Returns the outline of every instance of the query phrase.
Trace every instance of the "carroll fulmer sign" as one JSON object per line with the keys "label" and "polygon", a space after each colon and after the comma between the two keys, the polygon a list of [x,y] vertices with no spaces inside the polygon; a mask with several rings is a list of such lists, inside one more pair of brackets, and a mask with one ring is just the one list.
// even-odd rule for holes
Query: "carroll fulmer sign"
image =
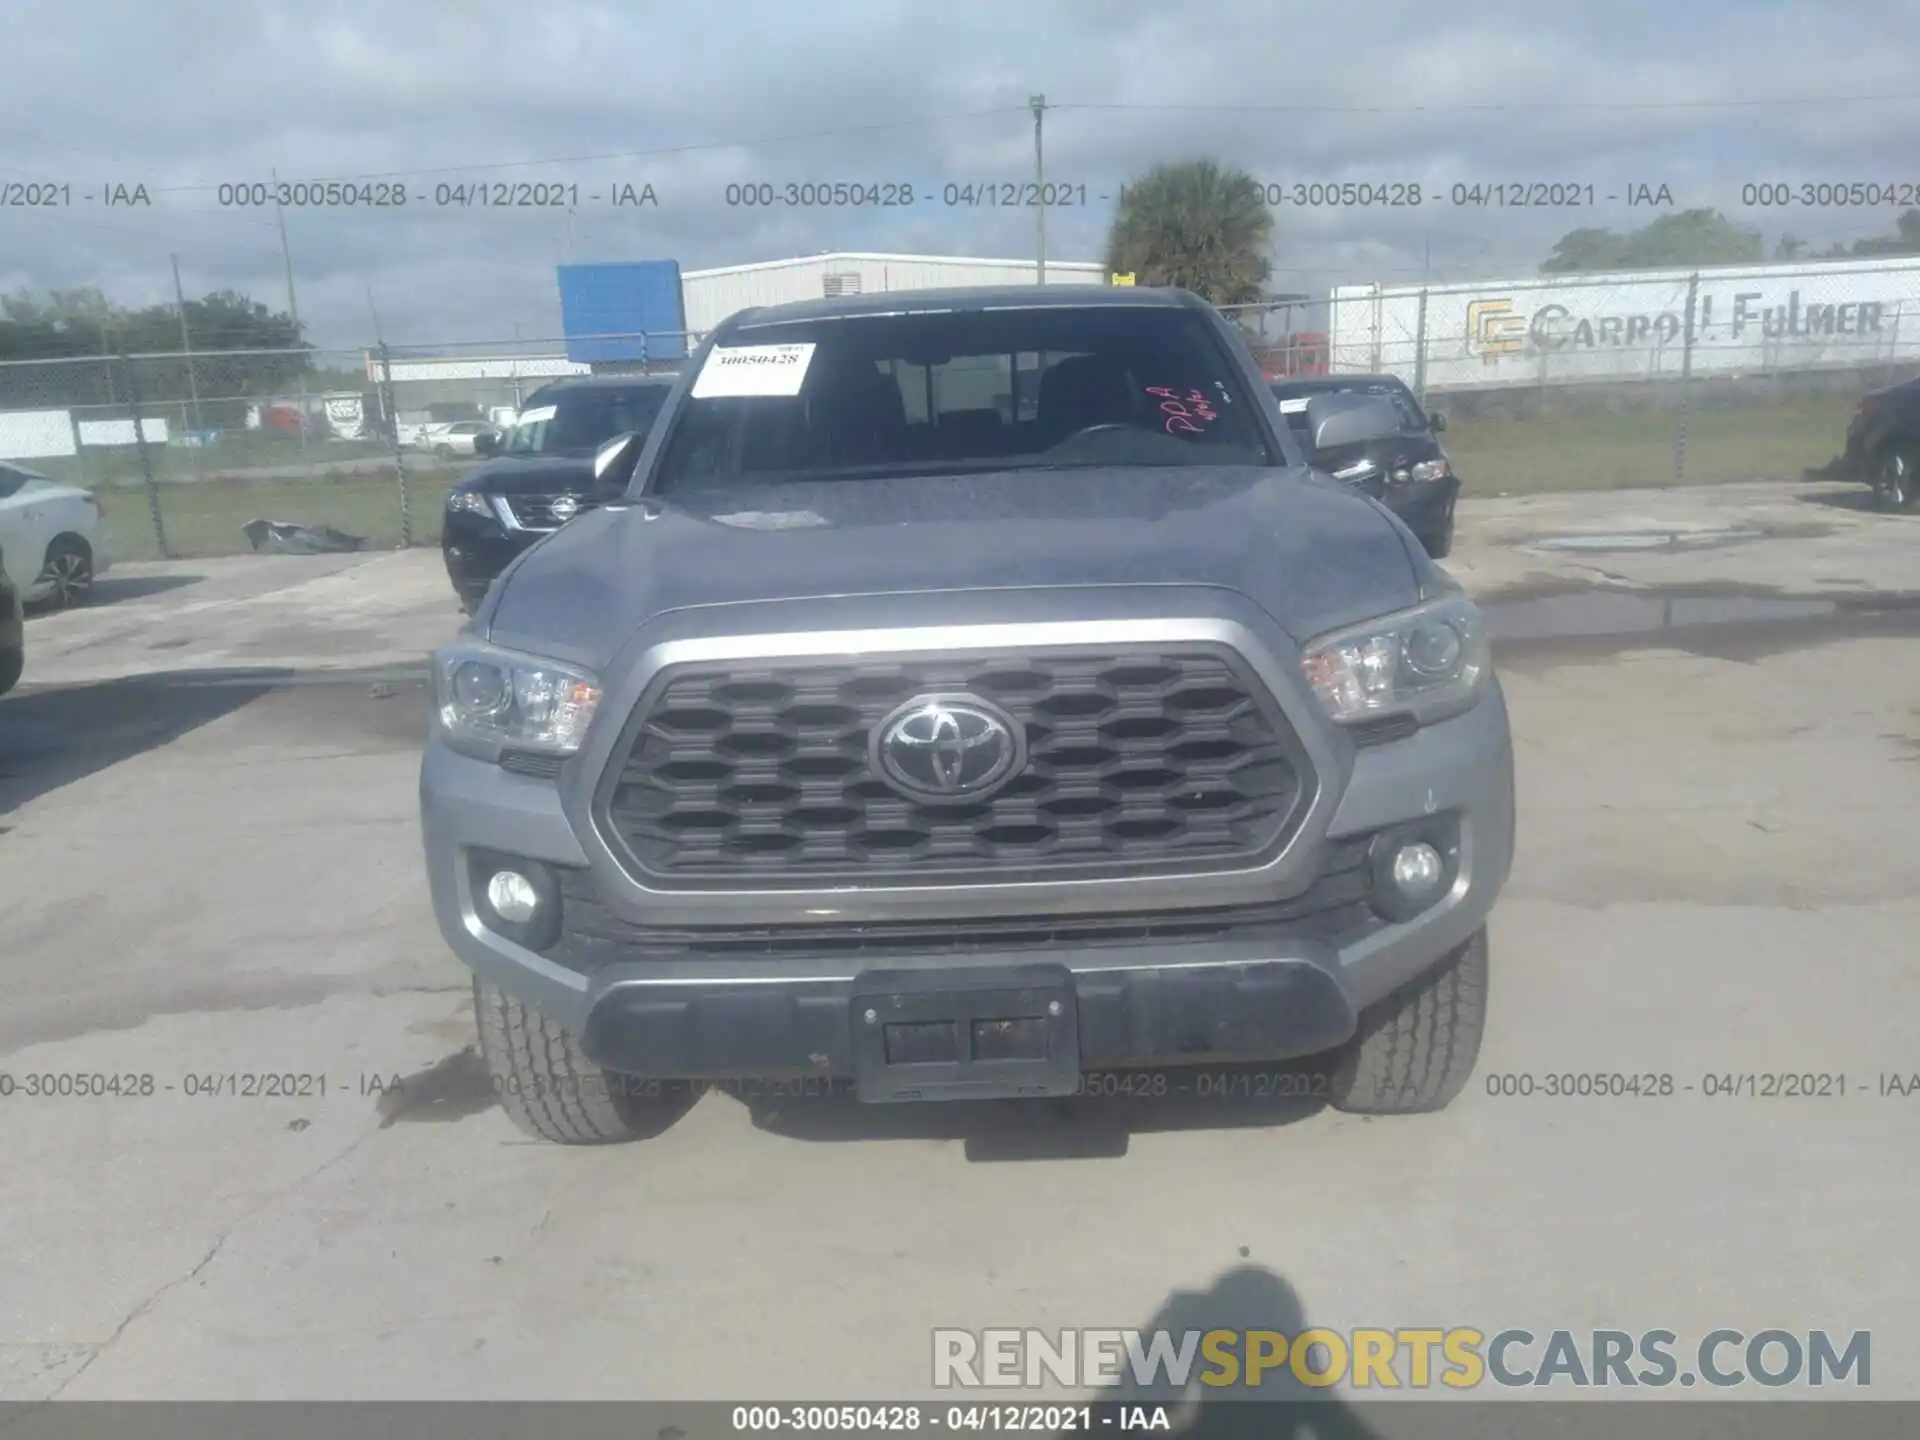
{"label": "carroll fulmer sign", "polygon": [[[1467,344],[1485,357],[1522,352],[1529,346],[1548,351],[1676,343],[1685,330],[1685,309],[1585,315],[1558,300],[1538,306],[1529,315],[1516,310],[1512,298],[1470,301],[1467,308]],[[1808,301],[1796,287],[1782,304],[1769,305],[1766,290],[1742,291],[1731,296],[1731,315],[1725,319],[1726,338],[1738,340],[1756,330],[1766,339],[1875,334],[1883,330],[1887,304],[1881,301]],[[1714,294],[1699,295],[1695,343],[1710,343],[1715,331]]]}
{"label": "carroll fulmer sign", "polygon": [[1341,288],[1333,296],[1330,340],[1334,370],[1391,372],[1441,389],[1677,376],[1685,362],[1694,374],[1829,369],[1920,359],[1920,261],[1902,261],[1724,269],[1700,274],[1690,348],[1687,337],[1689,275],[1674,271],[1431,288],[1422,315],[1418,289]]}

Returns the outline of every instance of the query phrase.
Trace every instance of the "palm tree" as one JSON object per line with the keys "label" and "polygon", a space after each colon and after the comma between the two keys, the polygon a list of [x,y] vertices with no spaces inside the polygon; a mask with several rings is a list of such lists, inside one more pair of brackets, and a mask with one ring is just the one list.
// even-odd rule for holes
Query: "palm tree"
{"label": "palm tree", "polygon": [[1125,186],[1107,241],[1107,265],[1110,272],[1136,274],[1138,284],[1185,287],[1216,305],[1251,304],[1263,299],[1272,268],[1267,254],[1273,237],[1273,219],[1257,181],[1247,172],[1202,159],[1162,164]]}

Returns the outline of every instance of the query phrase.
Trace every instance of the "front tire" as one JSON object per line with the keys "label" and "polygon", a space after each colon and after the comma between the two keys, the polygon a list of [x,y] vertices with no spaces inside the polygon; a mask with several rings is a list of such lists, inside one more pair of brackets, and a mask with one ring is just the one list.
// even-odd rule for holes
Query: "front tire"
{"label": "front tire", "polygon": [[1440,963],[1362,1014],[1357,1035],[1341,1053],[1330,1079],[1330,1099],[1335,1109],[1356,1114],[1409,1114],[1443,1110],[1459,1093],[1475,1068],[1484,1030],[1489,970],[1487,934],[1484,927]]}
{"label": "front tire", "polygon": [[559,1144],[586,1145],[618,1143],[651,1137],[669,1127],[687,1107],[686,1098],[667,1082],[632,1081],[595,1065],[584,1056],[571,1034],[491,984],[475,978],[474,1001],[480,1050],[501,1105],[519,1128],[535,1138]]}
{"label": "front tire", "polygon": [[1880,457],[1873,490],[1881,509],[1896,513],[1912,513],[1920,502],[1920,485],[1916,484],[1914,455],[1904,449],[1893,448]]}
{"label": "front tire", "polygon": [[1447,558],[1453,546],[1455,529],[1455,514],[1453,502],[1449,502],[1443,521],[1431,534],[1421,537],[1423,545],[1430,558],[1437,560]]}
{"label": "front tire", "polygon": [[442,444],[434,446],[433,453],[437,459],[443,462],[450,462],[454,457],[454,452],[450,446]]}
{"label": "front tire", "polygon": [[16,686],[24,671],[24,647],[7,650],[0,650],[0,695],[5,695]]}
{"label": "front tire", "polygon": [[94,575],[92,551],[86,541],[74,535],[58,536],[49,546],[40,579],[54,586],[47,600],[54,609],[68,609],[84,604],[90,597]]}

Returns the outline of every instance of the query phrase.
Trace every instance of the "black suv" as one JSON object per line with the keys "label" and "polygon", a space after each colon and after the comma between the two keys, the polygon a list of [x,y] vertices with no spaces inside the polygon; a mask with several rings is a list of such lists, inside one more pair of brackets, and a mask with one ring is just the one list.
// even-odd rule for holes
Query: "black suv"
{"label": "black suv", "polygon": [[[1272,380],[1271,389],[1288,424],[1314,467],[1382,502],[1416,534],[1432,558],[1444,558],[1451,550],[1454,532],[1454,511],[1461,484],[1436,436],[1445,426],[1444,416],[1425,413],[1407,385],[1390,375],[1357,374]],[[1401,423],[1392,436],[1360,443],[1315,449],[1307,418],[1308,401],[1319,397],[1390,401]]]}
{"label": "black suv", "polygon": [[487,459],[449,493],[443,522],[442,548],[448,574],[464,610],[472,612],[494,579],[515,557],[572,518],[601,502],[594,485],[593,456],[606,440],[623,433],[646,434],[678,377],[663,375],[582,377],[544,386],[525,401],[512,428],[477,436],[476,451]]}
{"label": "black suv", "polygon": [[1881,509],[1910,512],[1920,506],[1920,486],[1915,473],[1920,470],[1920,377],[1870,393],[1859,402],[1848,428],[1843,453],[1824,467],[1808,472],[1810,478],[1870,484]]}

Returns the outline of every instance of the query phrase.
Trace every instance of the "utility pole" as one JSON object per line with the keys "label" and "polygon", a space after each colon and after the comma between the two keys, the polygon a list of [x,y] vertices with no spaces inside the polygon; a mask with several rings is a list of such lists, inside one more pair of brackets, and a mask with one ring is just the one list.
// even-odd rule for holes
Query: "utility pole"
{"label": "utility pole", "polygon": [[1043,115],[1047,107],[1044,94],[1035,94],[1029,98],[1034,118],[1034,144],[1036,187],[1036,264],[1037,284],[1046,285],[1046,216],[1043,141]]}
{"label": "utility pole", "polygon": [[183,355],[185,359],[193,418],[193,427],[196,432],[204,431],[197,393],[197,383],[183,288],[177,254],[170,256],[180,321]]}
{"label": "utility pole", "polygon": [[279,190],[276,170],[270,172],[275,194],[276,216],[283,255],[290,316],[296,340],[298,339],[300,326],[292,265],[283,208],[278,201]]}

